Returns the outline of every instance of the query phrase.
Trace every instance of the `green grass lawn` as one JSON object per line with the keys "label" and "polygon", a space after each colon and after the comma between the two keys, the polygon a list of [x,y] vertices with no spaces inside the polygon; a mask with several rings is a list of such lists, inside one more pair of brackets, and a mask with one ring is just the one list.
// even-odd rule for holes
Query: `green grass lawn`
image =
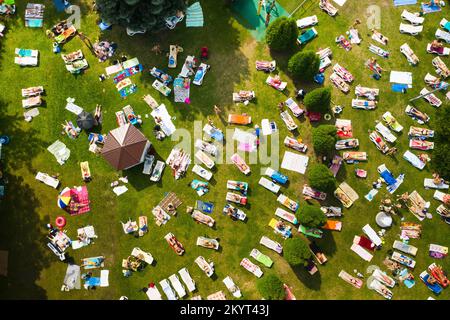
{"label": "green grass lawn", "polygon": [[[252,174],[246,178],[232,165],[218,165],[211,183],[212,189],[201,199],[215,202],[216,229],[195,223],[185,211],[187,205],[192,206],[199,197],[187,184],[196,177],[189,168],[186,177],[176,181],[167,167],[160,182],[155,184],[142,174],[142,165],[123,172],[115,172],[103,158],[88,151],[87,135],[84,131],[76,141],[61,135],[61,122],[75,119],[74,115],[64,109],[67,96],[76,98],[75,103],[91,112],[99,102],[104,108],[103,134],[117,126],[114,113],[129,103],[144,119],[142,131],[154,145],[159,156],[165,160],[176,143],[170,139],[156,141],[152,135],[153,119],[144,117],[152,111],[142,100],[143,94],[150,94],[166,106],[177,128],[184,128],[193,133],[195,120],[205,121],[208,114],[220,128],[225,129],[225,122],[214,115],[212,107],[217,103],[225,112],[248,112],[256,124],[266,117],[277,122],[281,139],[290,134],[278,116],[277,104],[293,93],[294,87],[313,88],[313,84],[294,83],[287,74],[287,61],[292,52],[272,54],[282,79],[288,81],[288,93],[280,93],[265,84],[266,74],[255,70],[255,59],[271,59],[271,54],[265,44],[256,42],[222,1],[201,1],[205,16],[205,27],[187,29],[182,22],[173,31],[129,37],[120,26],[101,33],[96,24],[98,17],[85,2],[81,2],[82,16],[81,30],[93,41],[100,38],[119,43],[118,54],[139,58],[146,71],[132,78],[139,90],[124,101],[120,98],[111,79],[100,83],[98,77],[109,63],[99,63],[78,38],[71,39],[62,49],[66,53],[82,48],[90,66],[83,75],[74,76],[66,71],[62,59],[51,52],[51,42],[45,35],[45,30],[66,17],[66,13],[56,13],[51,1],[40,1],[47,5],[44,29],[24,28],[24,1],[17,1],[17,14],[7,21],[8,32],[0,42],[0,133],[11,136],[11,143],[3,149],[8,180],[7,195],[0,204],[0,250],[10,251],[8,278],[0,278],[0,297],[19,299],[118,299],[122,294],[134,299],[148,299],[140,290],[150,282],[158,282],[186,266],[197,284],[198,292],[203,298],[221,289],[231,297],[221,280],[229,274],[241,289],[245,299],[261,299],[255,287],[256,278],[238,265],[255,246],[275,261],[271,269],[261,266],[265,274],[274,273],[292,287],[297,299],[383,299],[378,294],[364,287],[358,291],[337,277],[341,269],[351,273],[354,269],[364,272],[369,265],[376,264],[385,269],[382,262],[399,233],[400,217],[395,217],[393,226],[387,233],[384,247],[375,253],[371,263],[366,263],[350,250],[354,235],[362,234],[361,227],[369,223],[377,230],[374,219],[380,202],[386,192],[383,187],[372,203],[364,199],[378,175],[376,168],[383,163],[396,175],[405,173],[406,180],[395,194],[416,190],[431,203],[431,213],[438,205],[431,190],[424,190],[422,180],[433,173],[427,167],[421,173],[400,157],[408,148],[407,129],[416,123],[404,113],[405,106],[424,86],[423,78],[427,72],[434,74],[430,55],[425,52],[426,44],[432,40],[440,20],[450,12],[447,6],[443,12],[427,15],[422,34],[416,37],[400,34],[398,28],[403,7],[394,8],[390,0],[370,0],[382,8],[381,30],[390,40],[391,58],[378,61],[386,71],[380,81],[373,80],[363,63],[372,55],[367,48],[371,42],[365,22],[366,6],[355,0],[348,0],[335,19],[320,11],[315,1],[295,14],[296,19],[317,13],[320,23],[316,26],[319,36],[303,48],[315,50],[329,46],[333,51],[333,63],[340,63],[356,76],[350,94],[344,95],[333,87],[333,102],[345,107],[341,118],[352,120],[354,134],[360,141],[360,151],[368,151],[369,161],[357,166],[369,171],[367,180],[359,180],[353,173],[355,165],[344,165],[338,176],[339,181],[346,181],[358,192],[360,199],[348,210],[344,210],[342,232],[328,232],[317,242],[330,260],[312,277],[304,269],[292,269],[282,257],[258,244],[262,234],[283,242],[267,225],[277,207],[276,196],[258,185],[261,165],[252,165]],[[84,257],[104,255],[110,274],[110,288],[60,292],[67,265],[59,261],[45,246],[45,224],[53,221],[58,214],[66,216],[68,235],[75,238],[77,228],[92,223],[99,237],[93,245],[68,253],[77,264]],[[202,46],[209,46],[211,67],[201,87],[191,86],[191,105],[174,103],[172,96],[165,98],[150,86],[154,79],[147,71],[154,66],[166,69],[167,56],[153,54],[150,50],[157,42],[167,52],[170,44],[180,44],[185,50],[179,56],[179,68],[170,74],[175,76],[188,54],[198,55]],[[81,216],[70,217],[56,206],[57,191],[34,180],[36,172],[59,173],[62,187],[82,184],[79,161],[89,161],[94,180],[87,185],[91,202],[91,212]],[[434,213],[434,219],[423,221],[422,239],[409,242],[419,248],[415,270],[416,284],[411,290],[401,284],[393,289],[394,299],[425,299],[432,294],[420,280],[418,275],[435,260],[427,256],[430,242],[448,246],[448,226]],[[399,151],[395,158],[383,156],[369,139],[367,133],[388,109],[405,128],[395,144]],[[250,183],[249,203],[244,210],[249,218],[246,223],[234,222],[222,214],[228,179],[241,179]],[[40,115],[30,123],[23,121],[20,88],[43,85],[46,91],[44,107],[40,107]],[[174,191],[183,200],[178,215],[159,228],[153,222],[152,209],[168,191]],[[157,263],[128,278],[122,276],[121,261],[137,246],[152,253]],[[375,111],[354,110],[350,106],[356,84],[380,88],[380,101]],[[364,22],[358,27],[363,43],[348,52],[335,46],[334,37],[344,33],[357,17]],[[414,88],[405,95],[390,91],[389,70],[410,71],[414,73]],[[149,233],[140,239],[123,234],[120,222],[129,218],[136,219],[143,214],[149,217]],[[21,68],[13,63],[15,47],[40,50],[39,68]],[[61,167],[46,148],[57,139],[63,141],[71,151],[70,159]],[[285,171],[291,182],[282,192],[299,201],[305,176]],[[231,93],[240,89],[255,89],[258,101],[245,106],[232,104]],[[201,254],[216,264],[216,278],[208,279],[193,261]],[[309,146],[310,165],[316,161],[311,145],[311,125],[306,120],[297,121],[300,136]],[[197,236],[202,235],[220,239],[221,251],[212,251],[195,246]],[[180,258],[169,247],[163,237],[168,232],[173,232],[186,248],[186,253]],[[411,67],[398,49],[406,41],[421,59],[418,67]],[[128,192],[117,198],[109,185],[120,176],[129,176]],[[438,110],[421,100],[414,104],[431,116],[430,128]],[[281,5],[290,13],[297,5],[297,1],[282,0]],[[404,210],[405,221],[418,222],[413,215]],[[448,259],[439,261],[448,272],[450,268]],[[449,299],[448,289],[437,299]],[[330,194],[328,204],[339,204]],[[287,148],[280,146],[281,158]],[[327,84],[331,69],[326,70]],[[449,66],[450,58],[442,58]],[[412,5],[410,11],[418,10]]]}

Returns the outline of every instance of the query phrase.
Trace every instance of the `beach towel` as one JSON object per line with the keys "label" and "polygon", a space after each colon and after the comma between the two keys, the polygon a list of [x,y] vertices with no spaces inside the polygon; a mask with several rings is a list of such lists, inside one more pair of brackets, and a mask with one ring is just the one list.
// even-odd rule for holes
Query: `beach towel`
{"label": "beach towel", "polygon": [[365,197],[368,201],[372,201],[374,197],[378,192],[378,190],[376,189],[371,189],[371,190],[367,195],[366,193]]}
{"label": "beach towel", "polygon": [[120,186],[113,188],[113,192],[118,196],[119,196],[126,192],[127,190],[128,192],[128,188],[125,186]]}
{"label": "beach towel", "polygon": [[179,77],[175,79],[173,84],[174,88],[174,97],[175,95],[174,101],[176,102],[180,102],[189,104],[190,102],[190,78],[185,78]]}
{"label": "beach towel", "polygon": [[63,165],[70,155],[70,151],[66,146],[65,144],[58,140],[51,145],[47,148],[48,151],[53,154],[60,165]]}
{"label": "beach towel", "polygon": [[169,114],[164,104],[161,104],[158,108],[154,109],[151,113],[152,117],[157,117],[161,118],[162,122],[160,123],[159,124],[164,133],[168,136],[172,135],[176,130],[176,128],[172,121],[172,117]]}
{"label": "beach towel", "polygon": [[413,73],[409,72],[391,71],[390,76],[390,82],[393,83],[404,84],[408,85],[408,88],[412,88],[413,79],[412,78],[412,74]]}
{"label": "beach towel", "polygon": [[403,84],[393,83],[391,86],[392,91],[395,92],[403,92],[408,89],[408,85],[407,84]]}
{"label": "beach towel", "polygon": [[80,270],[80,266],[72,264],[69,264],[67,267],[66,272],[63,283],[70,289],[68,290],[76,289],[80,289],[81,287]]}
{"label": "beach towel", "polygon": [[417,0],[394,0],[394,6],[399,6],[412,5],[417,4]]}
{"label": "beach towel", "polygon": [[202,8],[199,2],[196,2],[186,9],[186,27],[203,27],[204,23],[204,20]]}
{"label": "beach towel", "polygon": [[303,174],[305,174],[309,159],[309,157],[302,155],[297,154],[287,151],[286,150],[282,161],[281,168],[288,170],[297,172]]}

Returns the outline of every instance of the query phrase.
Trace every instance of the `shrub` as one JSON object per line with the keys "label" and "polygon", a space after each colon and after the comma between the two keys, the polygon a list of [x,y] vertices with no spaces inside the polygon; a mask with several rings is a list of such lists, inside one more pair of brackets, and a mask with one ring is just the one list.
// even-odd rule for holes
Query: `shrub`
{"label": "shrub", "polygon": [[305,106],[308,111],[324,113],[328,112],[330,108],[331,98],[331,88],[327,87],[325,88],[317,88],[306,94],[304,101]]}
{"label": "shrub", "polygon": [[308,246],[306,242],[300,238],[296,237],[294,238],[290,238],[285,241],[284,248],[284,256],[286,260],[292,267],[307,266],[308,262],[311,258],[311,253]]}
{"label": "shrub", "polygon": [[257,280],[256,286],[259,292],[265,300],[283,300],[285,297],[285,292],[283,286],[283,282],[275,275],[269,274]]}
{"label": "shrub", "polygon": [[298,35],[298,29],[296,23],[294,19],[290,19],[286,17],[281,17],[273,21],[267,28],[265,38],[268,45],[270,49],[277,51],[287,50],[294,46],[296,39]]}
{"label": "shrub", "polygon": [[321,125],[316,128],[313,128],[312,133],[312,140],[314,149],[317,154],[322,155],[329,155],[333,152],[337,138],[336,135],[336,130],[335,126],[331,125]]}
{"label": "shrub", "polygon": [[443,106],[438,113],[436,113],[435,123],[435,127],[436,139],[444,142],[450,140],[450,126],[448,126],[448,121],[450,118],[450,105]]}
{"label": "shrub", "polygon": [[302,51],[293,55],[289,60],[288,65],[288,69],[295,79],[308,81],[313,79],[314,76],[318,71],[320,64],[320,58],[312,51]]}
{"label": "shrub", "polygon": [[301,207],[300,211],[298,212],[297,217],[301,224],[309,228],[317,228],[321,227],[326,224],[327,218],[326,216],[320,208],[312,205],[305,204],[305,205]]}
{"label": "shrub", "polygon": [[308,171],[308,177],[310,186],[321,191],[329,192],[335,190],[336,186],[336,180],[334,176],[330,170],[323,164],[313,164]]}

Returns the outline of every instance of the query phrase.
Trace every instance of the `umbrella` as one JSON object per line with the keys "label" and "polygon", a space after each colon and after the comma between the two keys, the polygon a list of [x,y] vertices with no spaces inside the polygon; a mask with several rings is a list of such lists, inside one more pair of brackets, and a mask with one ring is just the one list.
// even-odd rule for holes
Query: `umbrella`
{"label": "umbrella", "polygon": [[70,189],[66,187],[66,188],[62,190],[58,197],[58,207],[62,208],[63,209],[67,207],[70,203],[71,199],[71,191]]}
{"label": "umbrella", "polygon": [[95,120],[92,114],[88,112],[84,111],[83,111],[78,115],[77,120],[77,124],[80,128],[84,130],[88,130],[92,128],[94,126],[95,122]]}

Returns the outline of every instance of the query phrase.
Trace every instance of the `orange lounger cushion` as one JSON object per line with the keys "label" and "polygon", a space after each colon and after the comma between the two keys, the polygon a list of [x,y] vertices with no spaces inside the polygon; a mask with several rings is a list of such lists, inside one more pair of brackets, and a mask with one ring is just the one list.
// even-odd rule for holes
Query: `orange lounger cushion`
{"label": "orange lounger cushion", "polygon": [[242,125],[250,124],[251,122],[251,117],[247,115],[241,115],[233,114],[229,114],[228,118],[228,122],[234,124],[244,124]]}
{"label": "orange lounger cushion", "polygon": [[342,227],[342,223],[341,221],[331,220],[327,220],[326,224],[322,227],[322,229],[333,230],[337,231],[341,231]]}

